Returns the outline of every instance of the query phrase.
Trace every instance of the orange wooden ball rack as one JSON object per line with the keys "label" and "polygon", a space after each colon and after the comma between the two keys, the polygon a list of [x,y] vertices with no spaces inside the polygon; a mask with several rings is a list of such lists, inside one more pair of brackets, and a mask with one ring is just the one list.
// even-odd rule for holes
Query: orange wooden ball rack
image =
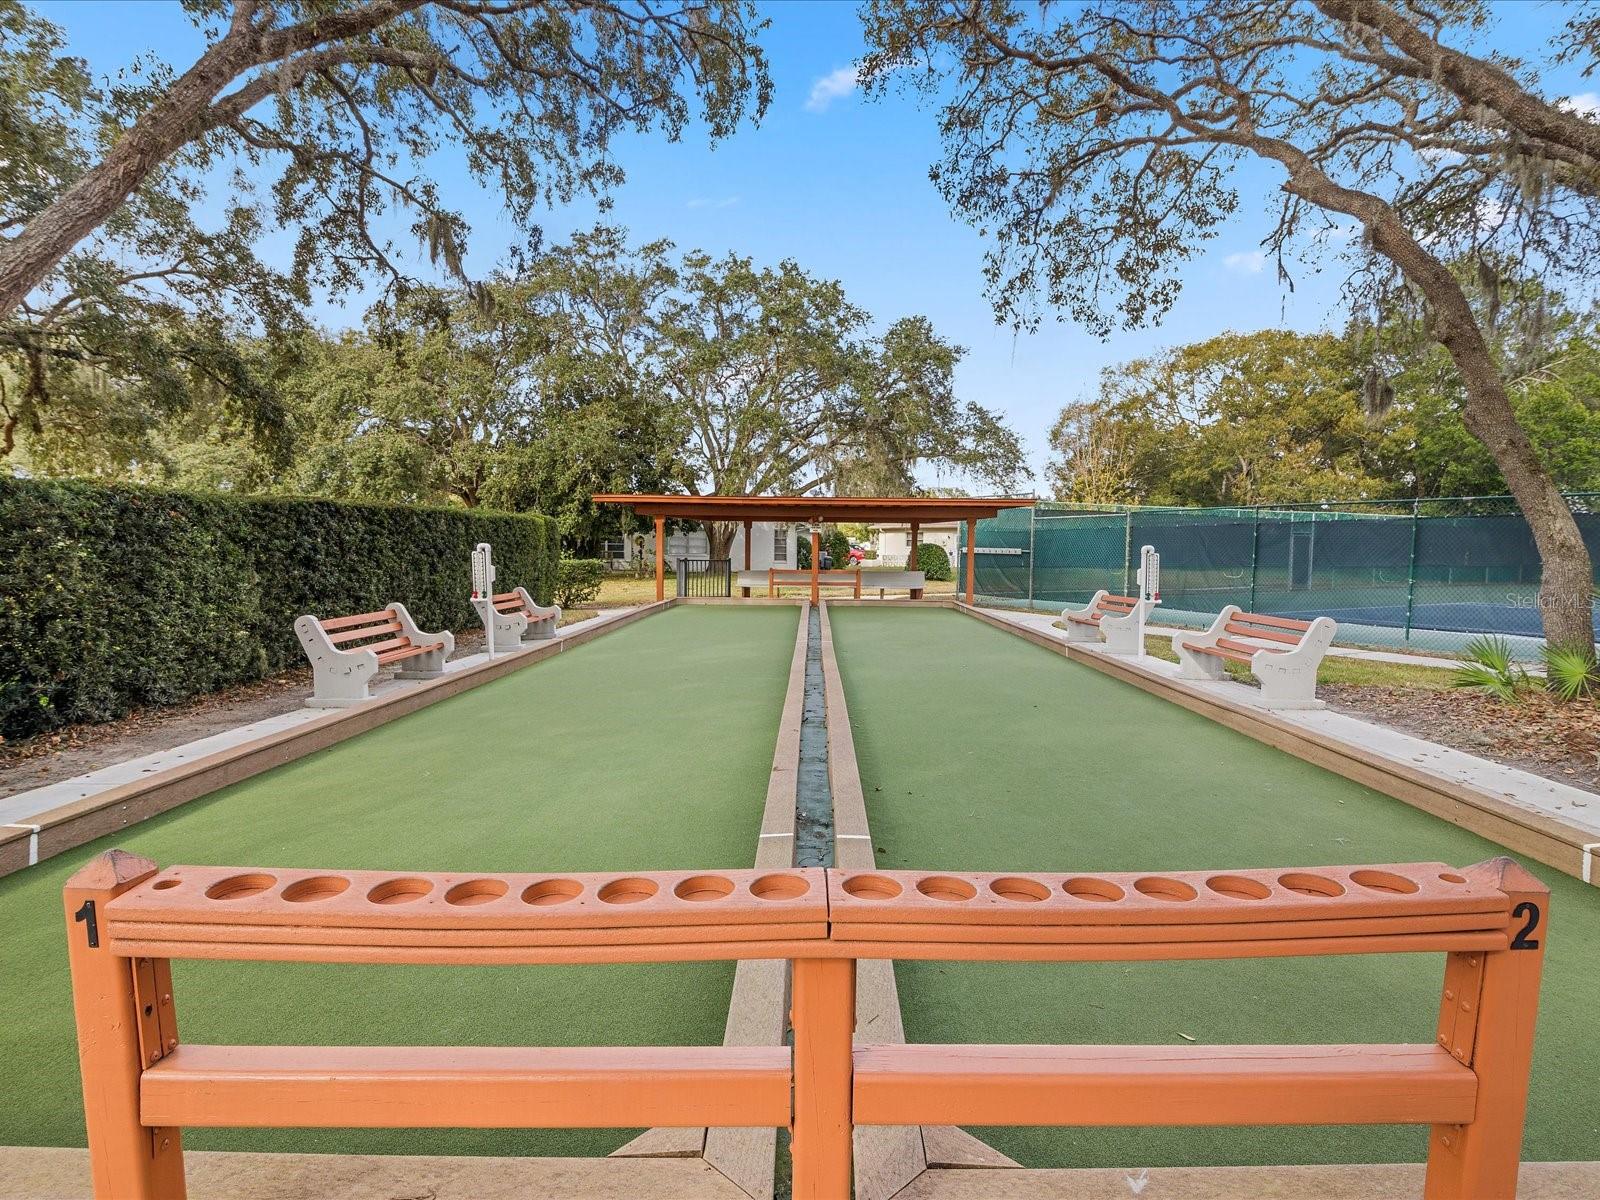
{"label": "orange wooden ball rack", "polygon": [[[815,869],[579,874],[479,875],[172,866],[111,850],[69,879],[64,898],[95,1196],[171,1200],[184,1196],[182,1126],[454,1127],[781,1126],[792,1130],[793,1195],[800,1200],[844,1200],[850,1193],[854,1125],[1261,1125],[1407,1123],[1431,1125],[1426,1197],[1514,1197],[1548,914],[1548,889],[1509,858],[1458,870],[1441,863],[1155,874],[944,873]],[[790,959],[794,1047],[281,1047],[181,1045],[169,968],[171,958],[471,965]],[[856,959],[1118,961],[1422,952],[1447,955],[1436,1042],[1428,1045],[1153,1046],[852,1045]]]}

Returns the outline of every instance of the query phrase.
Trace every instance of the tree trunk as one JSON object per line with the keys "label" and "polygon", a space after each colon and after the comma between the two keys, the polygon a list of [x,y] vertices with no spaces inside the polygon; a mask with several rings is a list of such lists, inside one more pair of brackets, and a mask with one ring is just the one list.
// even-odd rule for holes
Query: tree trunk
{"label": "tree trunk", "polygon": [[1385,222],[1374,229],[1374,244],[1420,286],[1436,317],[1436,337],[1449,353],[1466,390],[1462,416],[1468,431],[1488,449],[1529,526],[1541,559],[1540,614],[1547,645],[1594,654],[1595,641],[1592,611],[1594,588],[1592,559],[1567,502],[1515,416],[1500,373],[1463,291],[1450,272],[1406,236],[1402,245],[1387,245]]}
{"label": "tree trunk", "polygon": [[18,236],[0,247],[0,320],[4,320],[71,250],[116,211],[158,165],[205,129],[203,116],[219,91],[249,65],[249,45],[230,35],[215,43],[185,74],[119,138],[105,157],[30,221]]}
{"label": "tree trunk", "polygon": [[1302,152],[1280,141],[1246,136],[1244,143],[1284,163],[1291,173],[1286,189],[1321,207],[1355,216],[1369,230],[1374,249],[1392,262],[1421,292],[1435,313],[1435,337],[1450,355],[1467,394],[1461,415],[1468,430],[1489,450],[1530,528],[1541,559],[1540,616],[1547,644],[1554,648],[1571,648],[1593,657],[1595,641],[1591,606],[1594,590],[1592,561],[1569,506],[1516,418],[1499,371],[1462,287],[1447,267],[1420,245],[1388,203],[1336,184]]}
{"label": "tree trunk", "polygon": [[713,560],[730,559],[731,546],[738,526],[730,522],[707,522],[705,526],[708,543],[708,557]]}

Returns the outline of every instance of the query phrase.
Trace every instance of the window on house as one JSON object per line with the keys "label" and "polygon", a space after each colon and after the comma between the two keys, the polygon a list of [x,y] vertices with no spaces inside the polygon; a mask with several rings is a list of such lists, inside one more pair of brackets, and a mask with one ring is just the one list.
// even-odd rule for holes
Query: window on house
{"label": "window on house", "polygon": [[774,527],[773,558],[774,563],[786,563],[788,559],[788,526],[780,525]]}

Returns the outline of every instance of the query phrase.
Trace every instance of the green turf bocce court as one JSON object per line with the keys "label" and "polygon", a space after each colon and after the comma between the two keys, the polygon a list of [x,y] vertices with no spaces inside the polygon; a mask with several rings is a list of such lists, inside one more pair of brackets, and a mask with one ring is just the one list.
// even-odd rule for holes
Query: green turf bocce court
{"label": "green turf bocce court", "polygon": [[[563,872],[748,867],[754,860],[803,608],[759,603],[672,606],[334,746],[0,880],[9,1086],[0,1096],[0,1145],[75,1146],[85,1139],[69,992],[60,903],[62,882],[91,855],[115,846],[171,863],[412,871]],[[949,608],[868,603],[827,606],[878,868],[926,871],[1147,872],[1438,860],[1464,866],[1505,852],[1497,844]],[[1439,991],[1438,954],[1070,964],[899,961],[894,968],[909,1042],[1165,1044],[1431,1042]],[[733,963],[450,968],[177,961],[174,968],[184,1042],[356,1045],[717,1045],[728,1019]],[[1527,861],[1551,890],[1551,922],[1524,1155],[1544,1162],[1600,1159],[1600,1120],[1584,1098],[1600,1073],[1592,1016],[1600,1007],[1600,902],[1591,886]],[[1419,1162],[1427,1152],[1426,1126],[1275,1128],[986,1128],[972,1131],[1025,1167]],[[191,1130],[190,1148],[370,1153],[594,1156],[613,1152],[637,1130]]]}
{"label": "green turf bocce court", "polygon": [[[6,1085],[0,1092],[0,1145],[82,1146],[84,1130],[60,900],[63,881],[87,859],[114,845],[163,862],[363,867],[392,870],[579,871],[751,866],[797,628],[796,607],[677,607],[389,724],[0,881],[0,924],[6,948],[0,978]],[[718,1044],[727,1014],[733,963],[460,969],[186,961],[173,964],[185,1040],[277,1044]],[[603,1155],[630,1136],[622,1130],[195,1130],[185,1136],[193,1148],[426,1154]]]}
{"label": "green turf bocce court", "polygon": [[[955,611],[830,605],[830,617],[879,867],[933,870],[1146,871],[1427,861],[1466,865],[1506,852],[1496,844]],[[1431,1041],[1438,1003],[1440,962],[1435,954],[1199,962],[1036,964],[902,962],[895,965],[907,1038],[912,1042],[1201,1044]],[[1600,1158],[1600,1039],[1594,1035],[1600,996],[1600,899],[1592,886],[1523,858],[1551,890],[1551,920],[1524,1148],[1526,1160],[1569,1161]],[[1427,1154],[1426,1127],[987,1129],[974,1131],[1027,1167],[1419,1161]]]}

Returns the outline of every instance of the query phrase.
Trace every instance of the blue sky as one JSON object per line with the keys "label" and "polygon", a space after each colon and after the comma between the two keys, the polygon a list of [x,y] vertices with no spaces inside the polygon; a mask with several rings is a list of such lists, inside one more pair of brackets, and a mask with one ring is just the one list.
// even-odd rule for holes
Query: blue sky
{"label": "blue sky", "polygon": [[[1241,211],[1185,272],[1185,293],[1160,327],[1099,339],[1069,323],[1048,322],[1034,335],[997,327],[982,290],[983,241],[948,211],[926,176],[939,151],[934,113],[900,96],[865,104],[854,90],[851,63],[864,49],[854,2],[782,0],[762,6],[773,22],[764,39],[777,91],[768,118],[714,147],[693,128],[676,145],[648,136],[624,138],[614,154],[629,175],[608,218],[627,226],[637,240],[666,236],[685,249],[731,250],[768,262],[791,256],[815,275],[841,280],[852,300],[874,314],[880,327],[903,315],[922,313],[969,351],[957,374],[960,394],[1002,411],[1023,437],[1042,492],[1047,430],[1063,404],[1091,395],[1102,366],[1222,332],[1278,326],[1309,330],[1341,324],[1337,262],[1320,274],[1301,273],[1292,296],[1280,287],[1258,251],[1277,177],[1265,166],[1240,173]],[[96,75],[113,75],[139,54],[153,53],[182,71],[202,49],[201,39],[176,3],[151,0],[37,3],[36,8],[66,29],[71,51],[87,59]],[[439,163],[439,181],[448,201],[466,214],[474,230],[469,267],[479,273],[491,269],[513,236],[497,194],[479,188],[446,158]],[[1503,36],[1535,42],[1562,18],[1559,6],[1521,2]],[[600,213],[591,202],[544,213],[547,239],[592,226]],[[317,316],[330,328],[359,324],[365,302],[355,297],[341,305],[321,304]],[[1597,86],[1572,74],[1546,73],[1544,85],[1551,96],[1589,92]],[[924,482],[963,483],[924,472]]]}

